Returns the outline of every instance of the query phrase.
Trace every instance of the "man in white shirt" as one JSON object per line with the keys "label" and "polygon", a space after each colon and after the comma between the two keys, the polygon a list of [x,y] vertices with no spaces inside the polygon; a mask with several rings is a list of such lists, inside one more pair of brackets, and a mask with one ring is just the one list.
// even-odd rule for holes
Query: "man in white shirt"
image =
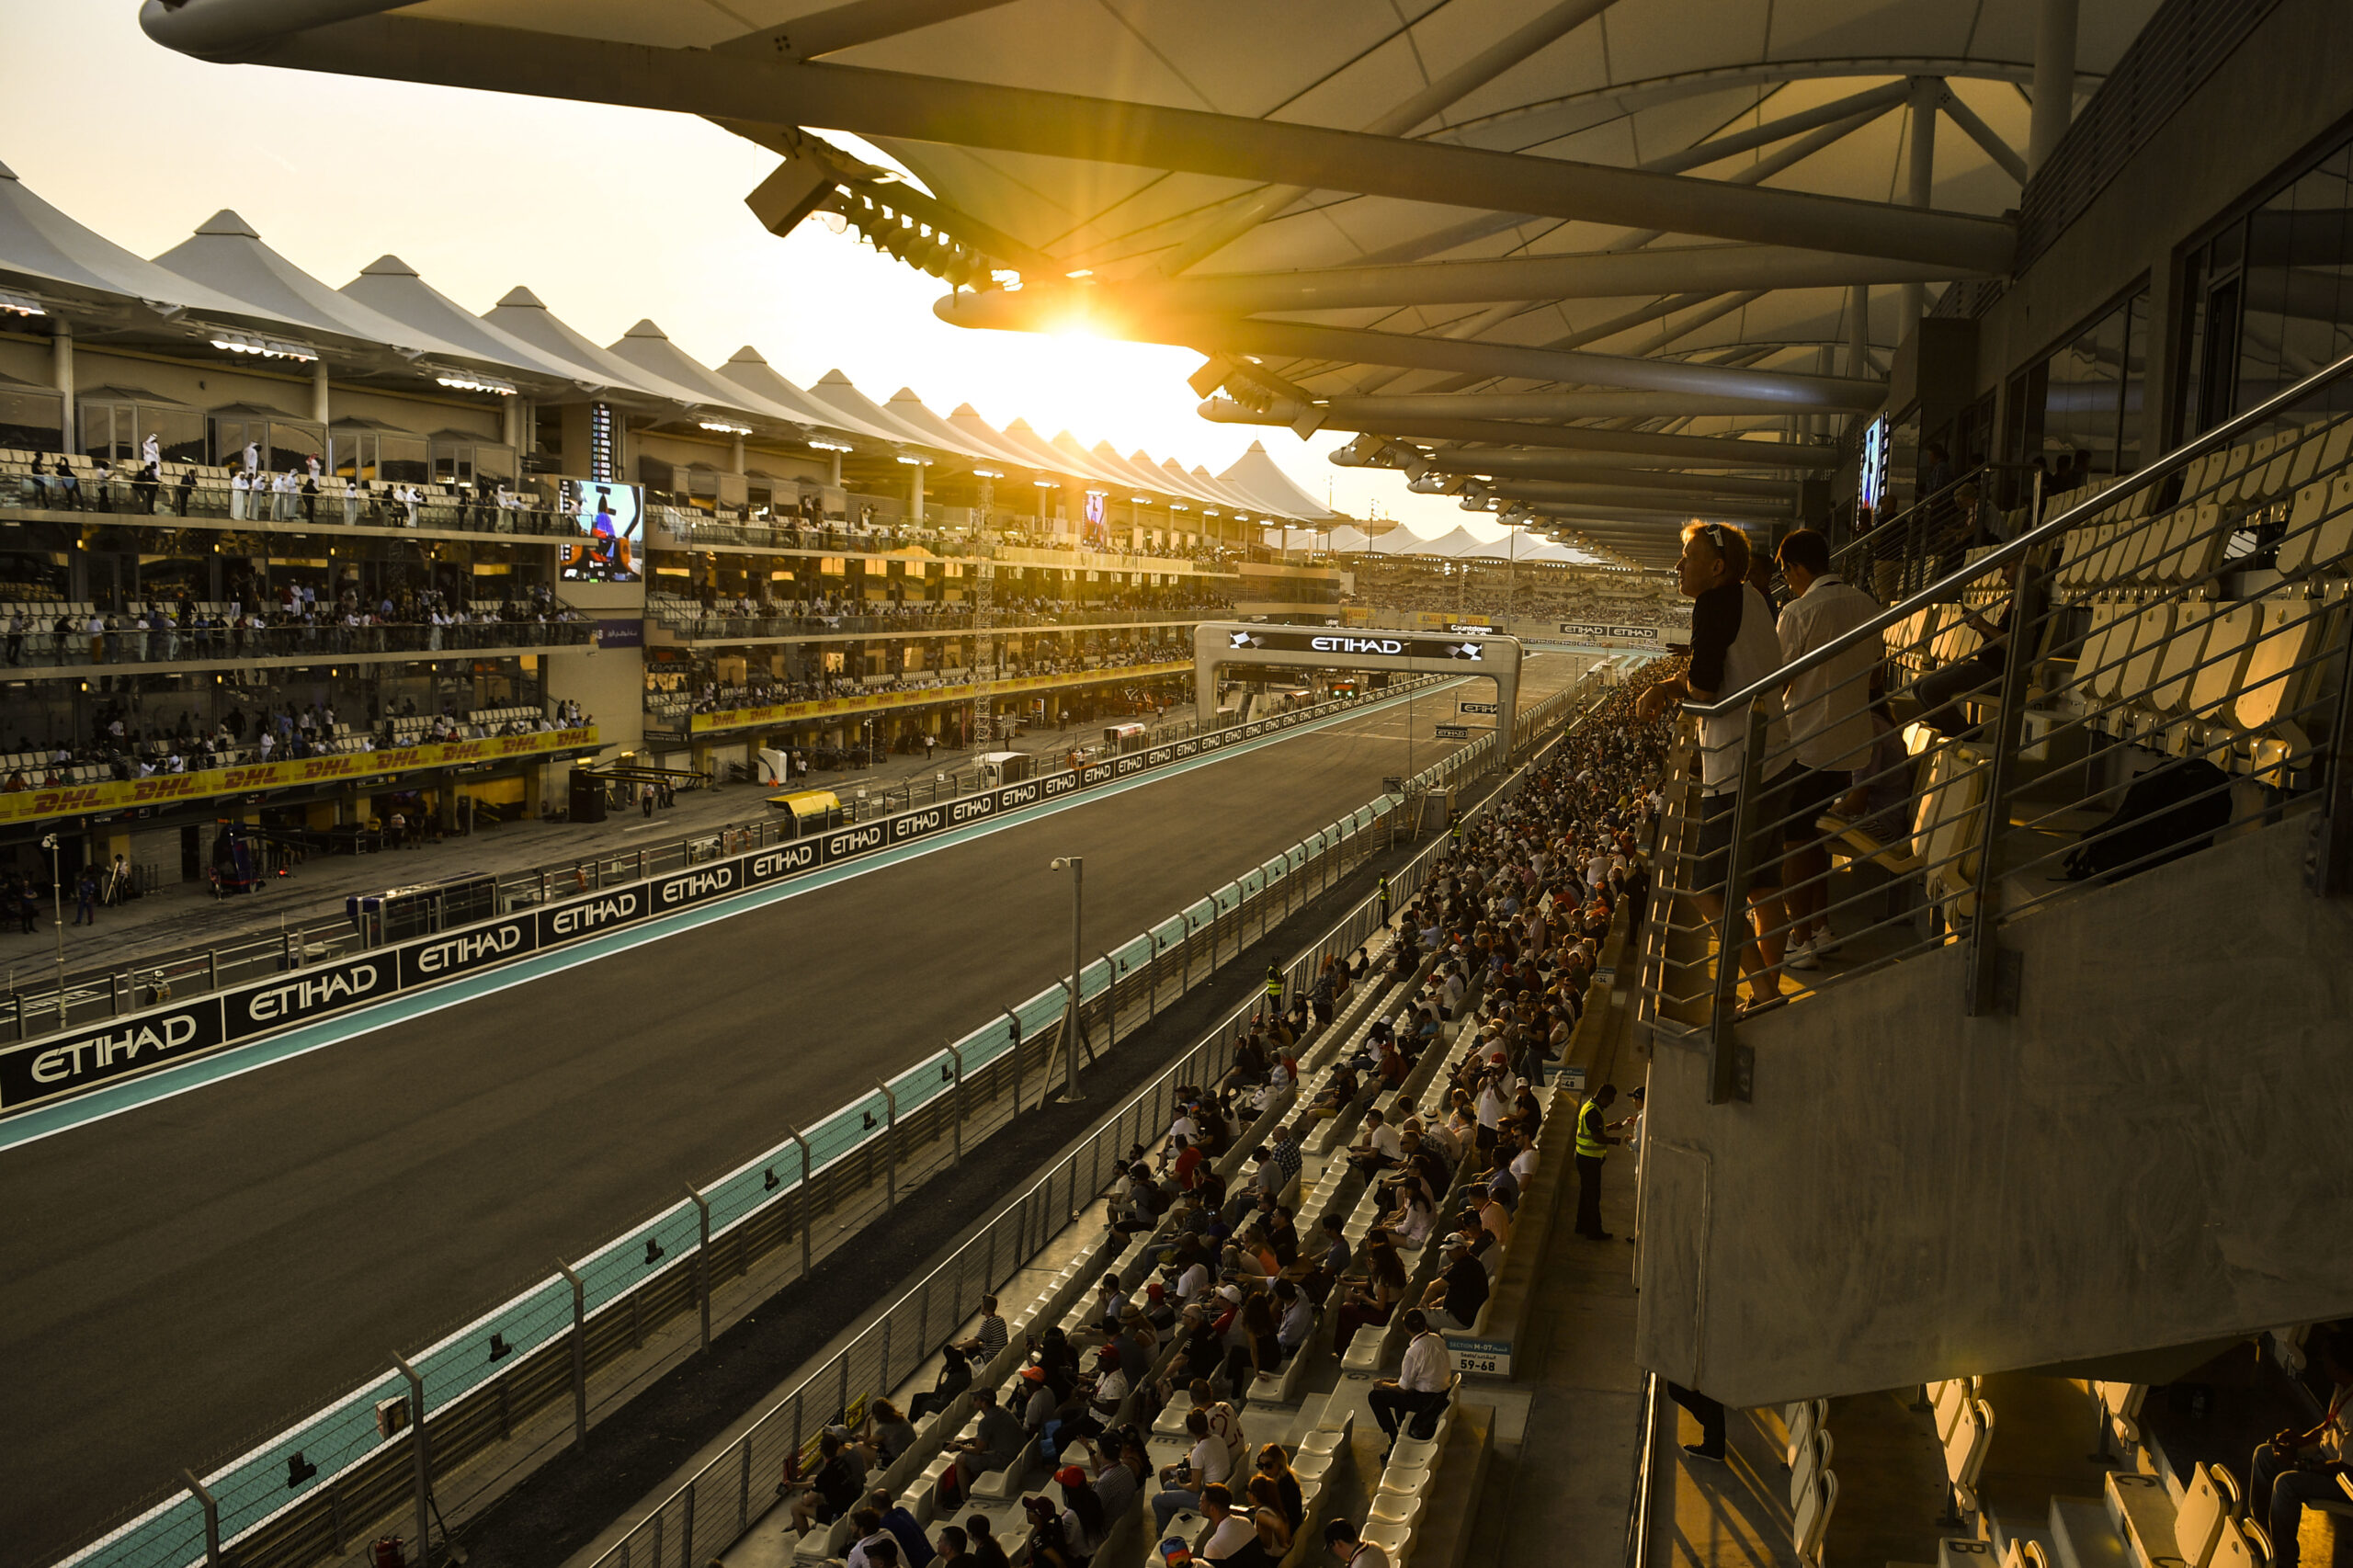
{"label": "man in white shirt", "polygon": [[1209,1485],[1224,1483],[1232,1472],[1231,1455],[1225,1444],[1210,1431],[1208,1414],[1198,1407],[1187,1414],[1186,1427],[1191,1447],[1186,1459],[1163,1470],[1160,1476],[1166,1489],[1155,1495],[1153,1502],[1156,1529],[1165,1532],[1176,1514],[1200,1506],[1202,1491]]}
{"label": "man in white shirt", "polygon": [[[1867,765],[1874,735],[1870,710],[1884,651],[1881,638],[1865,637],[1826,662],[1794,676],[1784,689],[1784,705],[1801,772],[1790,786],[1783,882],[1790,924],[1784,961],[1792,970],[1813,970],[1836,949],[1826,915],[1830,861],[1816,819],[1848,791],[1856,770]],[[1778,633],[1784,663],[1792,662],[1865,624],[1881,607],[1830,572],[1829,544],[1821,533],[1802,528],[1785,536],[1778,551],[1783,574],[1796,595],[1779,616]]]}
{"label": "man in white shirt", "polygon": [[1211,1531],[1198,1554],[1203,1561],[1214,1563],[1233,1555],[1256,1540],[1255,1528],[1248,1517],[1231,1511],[1232,1495],[1228,1487],[1221,1483],[1204,1487],[1201,1497],[1201,1510],[1211,1524]]}
{"label": "man in white shirt", "polygon": [[1378,1382],[1367,1396],[1370,1410],[1389,1441],[1382,1458],[1394,1447],[1404,1416],[1433,1415],[1445,1406],[1450,1391],[1452,1368],[1444,1337],[1433,1330],[1419,1309],[1405,1312],[1400,1323],[1410,1336],[1396,1380]]}

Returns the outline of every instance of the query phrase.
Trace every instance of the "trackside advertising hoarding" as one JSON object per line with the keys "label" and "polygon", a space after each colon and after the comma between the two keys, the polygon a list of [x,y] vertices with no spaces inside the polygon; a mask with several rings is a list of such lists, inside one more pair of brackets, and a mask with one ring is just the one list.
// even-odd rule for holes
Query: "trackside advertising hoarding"
{"label": "trackside advertising hoarding", "polygon": [[1076,771],[1066,770],[540,906],[516,908],[494,919],[313,967],[292,969],[267,980],[0,1049],[0,1114],[33,1106],[383,1000],[658,917],[733,899],[790,878],[1198,756],[1336,713],[1349,705],[1336,701],[1092,763]]}

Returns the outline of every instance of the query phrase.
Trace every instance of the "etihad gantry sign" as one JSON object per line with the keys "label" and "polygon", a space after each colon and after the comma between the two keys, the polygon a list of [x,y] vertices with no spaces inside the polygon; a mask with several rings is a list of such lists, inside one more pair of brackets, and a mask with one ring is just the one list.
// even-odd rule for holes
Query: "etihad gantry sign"
{"label": "etihad gantry sign", "polygon": [[1510,756],[1522,649],[1517,638],[1453,629],[1442,635],[1381,629],[1336,629],[1234,622],[1202,622],[1195,629],[1197,712],[1214,713],[1217,671],[1221,665],[1396,671],[1404,673],[1484,676],[1495,683],[1499,759]]}

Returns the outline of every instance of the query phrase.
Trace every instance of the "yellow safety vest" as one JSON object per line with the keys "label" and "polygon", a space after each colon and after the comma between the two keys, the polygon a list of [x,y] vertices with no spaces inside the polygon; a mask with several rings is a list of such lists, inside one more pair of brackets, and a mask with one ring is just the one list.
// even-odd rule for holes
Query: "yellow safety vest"
{"label": "yellow safety vest", "polygon": [[1602,1107],[1589,1098],[1579,1110],[1575,1125],[1574,1153],[1580,1157],[1607,1158],[1608,1146],[1603,1140],[1606,1134],[1602,1116]]}
{"label": "yellow safety vest", "polygon": [[1266,994],[1270,998],[1279,1000],[1284,994],[1285,983],[1280,974],[1270,970],[1266,983]]}

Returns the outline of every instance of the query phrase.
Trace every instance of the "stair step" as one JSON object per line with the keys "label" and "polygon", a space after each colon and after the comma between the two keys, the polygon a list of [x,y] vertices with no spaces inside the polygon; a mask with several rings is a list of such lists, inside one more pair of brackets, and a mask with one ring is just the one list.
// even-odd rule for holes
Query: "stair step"
{"label": "stair step", "polygon": [[2103,1504],[2084,1498],[2052,1497],[2051,1505],[2051,1538],[2056,1555],[2053,1568],[2132,1568],[2135,1554]]}
{"label": "stair step", "polygon": [[2175,1524],[2178,1509],[2165,1483],[2154,1476],[2130,1472],[2111,1472],[2107,1479],[2103,1512],[2111,1528],[2121,1537],[2128,1555],[2144,1564],[2178,1556]]}

